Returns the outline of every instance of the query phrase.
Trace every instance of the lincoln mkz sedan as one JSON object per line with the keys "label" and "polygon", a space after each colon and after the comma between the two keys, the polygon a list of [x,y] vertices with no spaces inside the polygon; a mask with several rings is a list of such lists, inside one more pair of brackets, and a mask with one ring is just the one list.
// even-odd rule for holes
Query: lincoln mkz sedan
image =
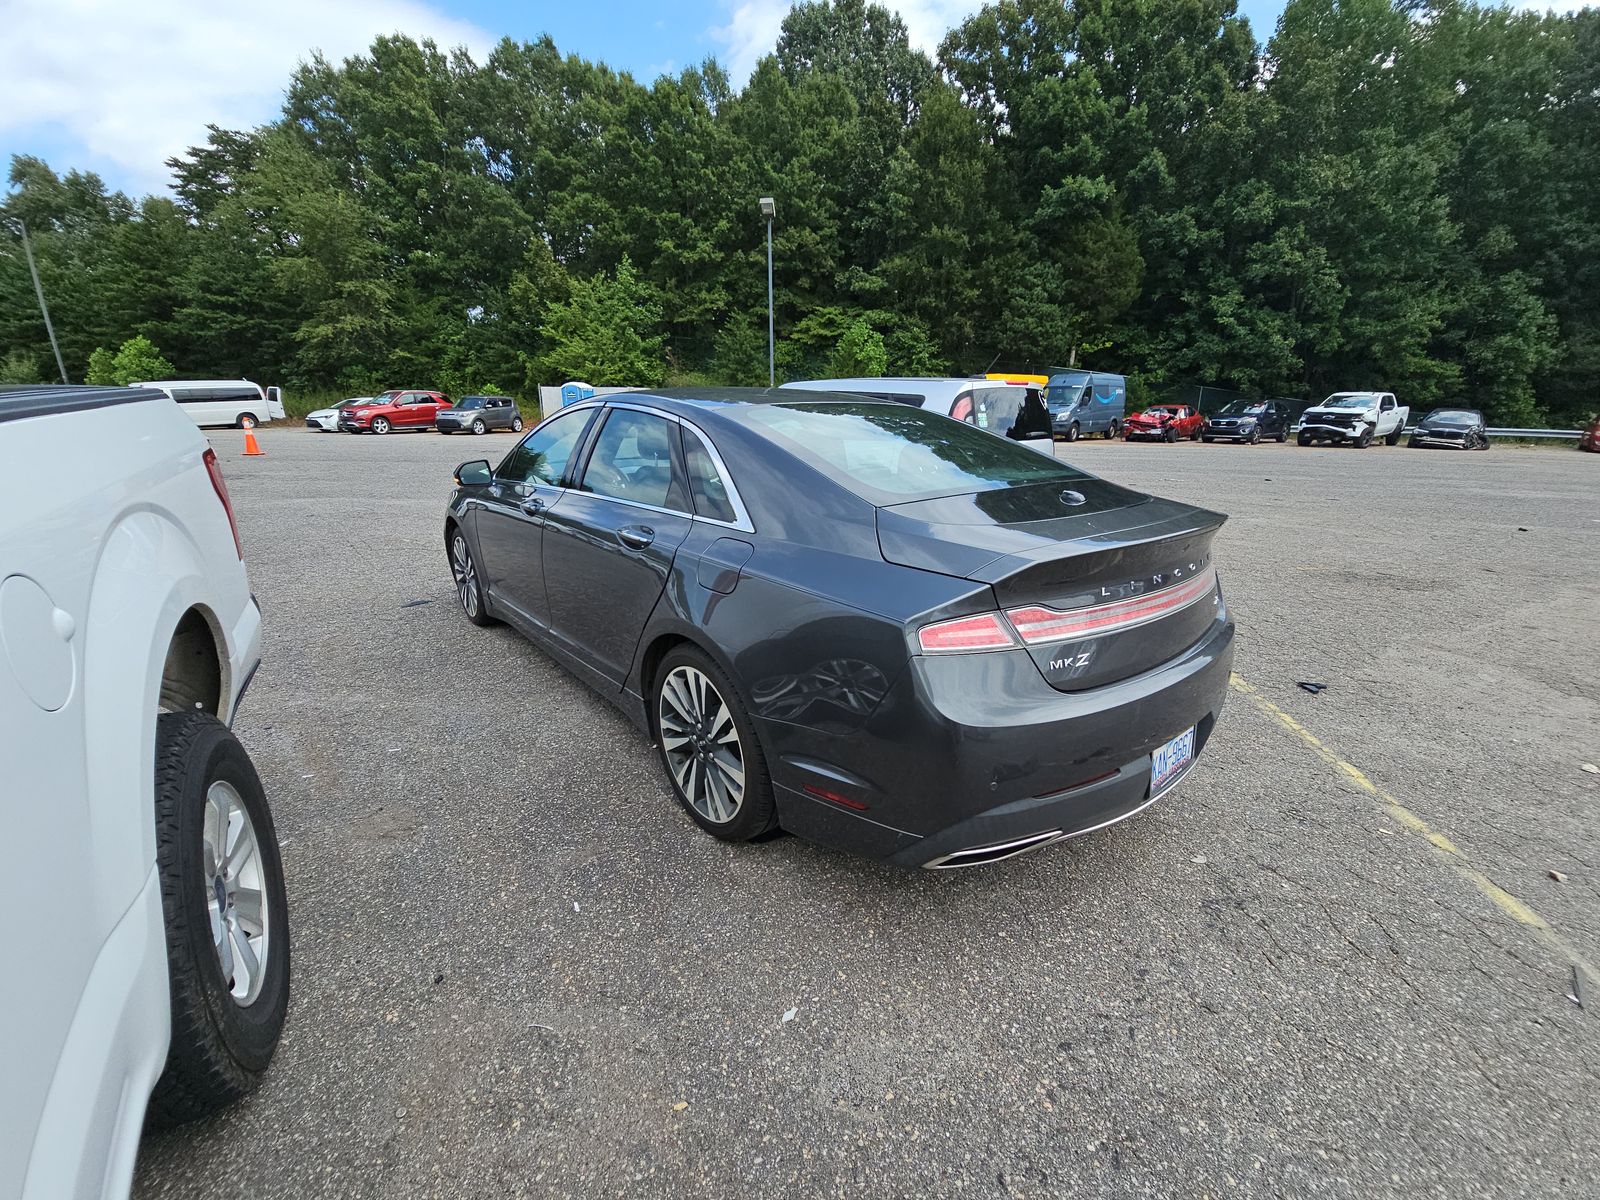
{"label": "lincoln mkz sedan", "polygon": [[1210,737],[1227,687],[1234,635],[1210,549],[1224,515],[1128,490],[947,417],[890,401],[788,391],[707,390],[621,394],[563,409],[526,436],[497,468],[482,460],[461,465],[445,522],[445,544],[462,609],[475,625],[505,620],[614,702],[655,741],[676,797],[701,829],[726,840],[748,840],[775,828],[901,865],[949,868],[995,861],[1121,821],[1154,803],[1186,773]]}

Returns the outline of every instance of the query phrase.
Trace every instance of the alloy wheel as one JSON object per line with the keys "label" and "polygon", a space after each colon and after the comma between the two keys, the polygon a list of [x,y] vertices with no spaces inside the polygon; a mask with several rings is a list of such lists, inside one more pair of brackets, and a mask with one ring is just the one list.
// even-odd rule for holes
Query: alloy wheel
{"label": "alloy wheel", "polygon": [[745,798],[745,755],[730,708],[706,673],[691,665],[679,665],[666,675],[659,688],[658,717],[663,750],[675,783],[694,810],[706,820],[720,825],[731,821],[739,814]]}
{"label": "alloy wheel", "polygon": [[471,425],[471,430],[473,434],[478,435],[484,434],[487,428],[485,423],[482,418],[476,418]]}
{"label": "alloy wheel", "polygon": [[231,783],[216,779],[207,789],[202,834],[202,864],[208,892],[206,900],[214,949],[217,954],[222,976],[236,1002],[245,1007],[253,1003],[261,991],[271,951],[270,913],[265,902],[266,882],[264,860],[254,826],[240,794]]}
{"label": "alloy wheel", "polygon": [[390,423],[385,417],[375,417],[372,423],[372,432],[379,434],[386,434],[390,428]]}
{"label": "alloy wheel", "polygon": [[451,565],[458,595],[463,608],[469,618],[476,618],[479,614],[481,602],[478,579],[472,557],[462,534],[458,533],[452,538],[451,555]]}

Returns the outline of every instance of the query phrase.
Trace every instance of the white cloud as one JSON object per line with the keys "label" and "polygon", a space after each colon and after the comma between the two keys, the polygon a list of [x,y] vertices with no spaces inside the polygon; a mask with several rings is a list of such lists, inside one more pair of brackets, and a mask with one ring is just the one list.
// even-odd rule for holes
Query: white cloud
{"label": "white cloud", "polygon": [[416,0],[4,0],[4,37],[0,39],[0,79],[6,80],[0,110],[0,139],[38,140],[42,134],[83,150],[90,162],[51,165],[102,165],[112,184],[136,191],[163,189],[170,182],[162,161],[203,139],[207,123],[246,129],[276,116],[291,69],[318,49],[334,61],[367,48],[375,36],[397,32],[431,38],[447,49],[463,44],[481,56],[494,40],[476,26],[447,16]]}
{"label": "white cloud", "polygon": [[[709,29],[710,37],[722,46],[721,61],[735,83],[740,84],[751,74],[760,59],[774,50],[783,20],[792,6],[791,0],[743,0],[733,7],[734,0],[724,0],[725,7],[732,8],[728,24]],[[912,44],[934,56],[946,32],[981,7],[981,0],[906,0],[900,3],[889,0],[884,5],[897,12],[905,23]]]}

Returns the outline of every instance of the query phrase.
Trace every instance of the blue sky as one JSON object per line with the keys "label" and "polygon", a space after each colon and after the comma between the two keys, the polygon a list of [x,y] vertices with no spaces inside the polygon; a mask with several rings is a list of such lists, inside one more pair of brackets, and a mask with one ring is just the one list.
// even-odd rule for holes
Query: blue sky
{"label": "blue sky", "polygon": [[[772,46],[789,0],[685,0],[670,4],[625,0],[554,3],[481,0],[0,0],[6,36],[0,39],[0,79],[7,80],[0,106],[0,162],[19,152],[40,155],[58,169],[95,169],[111,186],[137,193],[165,188],[168,181],[163,159],[204,138],[206,123],[249,128],[275,116],[290,70],[315,48],[336,59],[363,49],[376,34],[397,31],[483,52],[502,36],[531,41],[547,31],[562,50],[601,60],[647,81],[716,55],[739,82]],[[931,51],[949,27],[979,7],[977,0],[888,0],[904,17],[914,41]],[[1259,40],[1269,36],[1284,0],[1241,0]],[[1582,0],[1555,0],[1562,7]]]}

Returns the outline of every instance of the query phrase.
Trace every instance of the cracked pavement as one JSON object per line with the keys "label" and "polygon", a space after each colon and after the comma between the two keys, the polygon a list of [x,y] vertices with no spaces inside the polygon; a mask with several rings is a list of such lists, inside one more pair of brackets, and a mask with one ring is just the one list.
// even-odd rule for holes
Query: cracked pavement
{"label": "cracked pavement", "polygon": [[[1439,852],[1242,695],[1232,694],[1205,755],[1175,793],[1134,821],[995,868],[944,875],[896,871],[788,839],[732,848],[698,834],[673,803],[650,748],[623,717],[507,629],[475,630],[456,611],[440,533],[449,468],[467,457],[504,455],[512,439],[325,435],[266,428],[263,459],[240,459],[238,434],[216,433],[266,624],[267,655],[236,726],[263,776],[284,844],[295,952],[291,1023],[261,1092],[215,1120],[144,1140],[135,1191],[140,1197],[761,1196],[1516,1196],[1586,1189],[1600,1173],[1600,986],[1585,1011],[1569,1000],[1570,966],[1455,872]],[[1573,949],[1600,962],[1600,778],[1578,769],[1600,756],[1600,698],[1589,651],[1600,602],[1600,459],[1567,450],[1496,448],[1488,453],[1081,442],[1057,453],[1115,481],[1230,512],[1215,553],[1240,632],[1237,673],[1457,846],[1477,870],[1534,908]]]}

